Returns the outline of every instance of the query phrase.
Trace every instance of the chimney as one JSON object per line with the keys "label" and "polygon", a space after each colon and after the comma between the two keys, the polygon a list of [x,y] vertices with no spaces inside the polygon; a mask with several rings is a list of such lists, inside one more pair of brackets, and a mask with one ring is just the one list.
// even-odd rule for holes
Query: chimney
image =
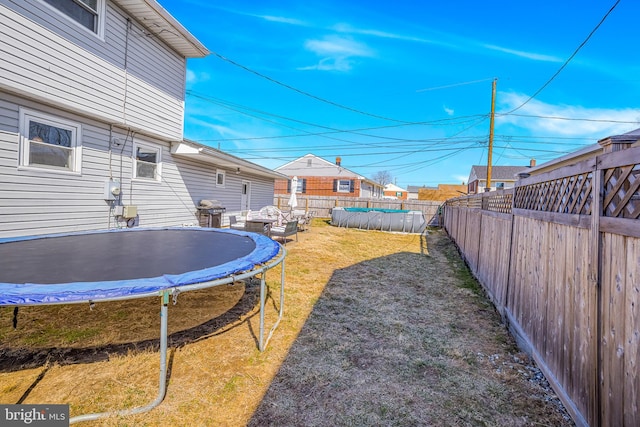
{"label": "chimney", "polygon": [[340,166],[341,164],[341,157],[336,157],[336,162],[335,160],[336,165]]}
{"label": "chimney", "polygon": [[530,162],[530,163],[529,167],[532,168],[536,166],[536,161],[535,159],[531,159]]}

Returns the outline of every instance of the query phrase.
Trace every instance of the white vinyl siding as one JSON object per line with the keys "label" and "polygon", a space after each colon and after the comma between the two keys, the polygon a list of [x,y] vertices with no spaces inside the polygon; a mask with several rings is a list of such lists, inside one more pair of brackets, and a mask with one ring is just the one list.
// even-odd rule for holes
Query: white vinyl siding
{"label": "white vinyl siding", "polygon": [[[228,214],[240,211],[241,179],[251,180],[252,185],[252,209],[257,210],[264,206],[273,204],[274,180],[246,174],[239,175],[211,164],[177,158],[170,155],[170,143],[136,135],[133,139],[138,143],[161,148],[162,182],[133,179],[133,142],[124,129],[114,128],[111,135],[107,124],[69,114],[59,114],[62,119],[79,123],[82,127],[82,175],[71,176],[39,168],[19,169],[19,139],[18,101],[30,110],[36,110],[35,104],[0,91],[0,120],[4,129],[11,127],[12,131],[0,130],[0,238],[8,237],[123,227],[125,223],[116,223],[110,215],[110,205],[104,199],[104,187],[110,176],[121,182],[121,203],[139,207],[136,227],[197,225],[196,206],[201,199],[219,200],[227,209],[224,219],[226,224]],[[226,174],[225,188],[215,187],[216,172],[221,170]],[[117,138],[122,145],[113,148],[109,154],[110,138]],[[40,107],[44,114],[58,115],[55,111]]]}
{"label": "white vinyl siding", "polygon": [[[133,24],[130,30],[126,72],[124,68],[126,33],[126,16],[111,8],[107,22],[108,44],[97,41],[72,43],[67,39],[69,30],[60,23],[61,17],[46,15],[43,10],[49,8],[36,0],[24,0],[36,6],[32,12],[22,4],[0,0],[0,58],[0,87],[70,111],[91,115],[107,122],[129,127],[164,138],[178,140],[182,138],[184,106],[184,85],[186,60],[153,37],[146,37],[140,26]],[[21,11],[17,13],[3,5],[4,2]]]}

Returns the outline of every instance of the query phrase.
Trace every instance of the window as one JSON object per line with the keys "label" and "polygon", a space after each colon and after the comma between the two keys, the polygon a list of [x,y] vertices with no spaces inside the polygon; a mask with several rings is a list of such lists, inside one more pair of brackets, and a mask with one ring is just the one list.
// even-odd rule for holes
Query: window
{"label": "window", "polygon": [[98,35],[102,36],[102,23],[105,12],[105,0],[41,0],[76,23]]}
{"label": "window", "polygon": [[221,170],[216,170],[216,187],[220,187],[224,188],[225,187],[226,177],[225,171]]}
{"label": "window", "polygon": [[341,180],[336,179],[334,182],[333,191],[335,192],[346,193],[354,192],[355,188],[354,187],[354,181],[352,180]]}
{"label": "window", "polygon": [[505,183],[503,182],[496,182],[496,189],[504,189],[505,187]]}
{"label": "window", "polygon": [[312,159],[307,159],[307,167],[312,167]]}
{"label": "window", "polygon": [[20,109],[21,135],[21,166],[33,167],[72,172],[80,172],[81,158],[81,126],[76,123],[52,116],[36,112]]}
{"label": "window", "polygon": [[[296,193],[306,193],[306,178],[299,178],[297,183],[297,187],[295,190]],[[291,190],[292,180],[288,180],[287,183],[287,193],[291,193]]]}
{"label": "window", "polygon": [[148,145],[134,144],[134,178],[153,180],[160,181],[161,152],[159,147]]}

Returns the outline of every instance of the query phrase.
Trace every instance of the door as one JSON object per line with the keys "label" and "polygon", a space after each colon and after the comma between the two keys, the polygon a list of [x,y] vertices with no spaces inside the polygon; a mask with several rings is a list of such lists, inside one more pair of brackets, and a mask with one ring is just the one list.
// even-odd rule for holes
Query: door
{"label": "door", "polygon": [[252,182],[243,180],[242,182],[241,189],[241,210],[244,211],[248,211],[250,210],[251,200],[251,183]]}

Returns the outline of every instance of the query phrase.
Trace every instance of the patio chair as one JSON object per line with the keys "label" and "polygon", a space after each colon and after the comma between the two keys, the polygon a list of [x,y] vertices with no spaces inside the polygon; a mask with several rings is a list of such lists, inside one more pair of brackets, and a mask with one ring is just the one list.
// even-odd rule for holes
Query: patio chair
{"label": "patio chair", "polygon": [[297,242],[298,240],[298,221],[289,221],[283,226],[277,226],[271,227],[271,231],[270,234],[272,238],[281,237],[285,246],[287,241],[287,237],[295,235]]}
{"label": "patio chair", "polygon": [[269,234],[268,229],[266,229],[263,223],[257,222],[251,222],[249,221],[245,223],[244,227],[244,231],[262,234],[264,235],[268,235]]}

